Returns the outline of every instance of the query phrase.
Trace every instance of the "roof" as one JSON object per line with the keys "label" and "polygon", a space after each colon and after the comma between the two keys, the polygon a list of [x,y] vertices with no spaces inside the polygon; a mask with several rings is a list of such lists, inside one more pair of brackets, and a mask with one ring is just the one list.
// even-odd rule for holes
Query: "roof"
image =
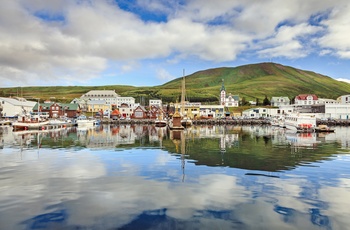
{"label": "roof", "polygon": [[220,91],[225,91],[224,80],[222,80],[222,85]]}
{"label": "roof", "polygon": [[312,96],[313,100],[318,100],[318,97],[314,94],[300,94],[294,98],[297,100],[307,100],[308,95],[309,96]]}
{"label": "roof", "polygon": [[32,101],[28,101],[24,98],[12,98],[0,97],[0,100],[3,101],[4,101],[15,106],[26,106],[33,107],[37,102]]}
{"label": "roof", "polygon": [[113,90],[92,90],[88,92],[85,94],[81,96],[83,97],[118,97],[119,95]]}
{"label": "roof", "polygon": [[[79,105],[74,103],[58,103],[52,102],[50,103],[40,103],[40,106],[43,107],[49,107],[54,104],[57,104],[61,107],[59,108],[64,108],[66,110],[72,110],[74,111],[79,109]],[[38,104],[37,102],[33,108],[33,110],[38,110]]]}
{"label": "roof", "polygon": [[111,114],[112,115],[120,115],[120,114],[119,110],[116,109],[112,111]]}
{"label": "roof", "polygon": [[143,111],[147,111],[145,107],[143,106],[138,106],[135,110],[135,111],[139,109],[141,109]]}
{"label": "roof", "polygon": [[87,104],[92,105],[102,105],[106,104],[106,101],[104,100],[91,100],[87,102]]}

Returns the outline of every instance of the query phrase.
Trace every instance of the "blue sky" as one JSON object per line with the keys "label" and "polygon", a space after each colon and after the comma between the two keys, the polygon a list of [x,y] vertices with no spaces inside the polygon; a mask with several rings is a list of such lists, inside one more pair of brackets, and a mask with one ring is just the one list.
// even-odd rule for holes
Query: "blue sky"
{"label": "blue sky", "polygon": [[160,85],[182,76],[184,68],[186,75],[202,70],[219,67],[234,67],[242,65],[270,61],[320,73],[339,80],[350,81],[350,4],[347,0],[283,0],[248,0],[242,1],[232,0],[64,0],[3,0],[0,10],[0,87],[37,86],[118,85],[151,86]]}

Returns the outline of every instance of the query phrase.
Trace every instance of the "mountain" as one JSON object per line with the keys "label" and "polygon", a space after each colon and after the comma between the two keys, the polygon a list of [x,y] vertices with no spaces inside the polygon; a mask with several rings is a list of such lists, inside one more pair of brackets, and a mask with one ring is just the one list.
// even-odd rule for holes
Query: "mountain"
{"label": "mountain", "polygon": [[[226,67],[210,69],[196,72],[185,77],[187,99],[193,102],[209,102],[211,103],[218,102],[222,83],[223,81],[227,94],[238,95],[247,100],[264,99],[266,95],[269,99],[273,96],[287,96],[291,99],[300,94],[316,94],[318,97],[335,99],[341,95],[350,94],[350,84],[338,81],[334,79],[324,75],[275,63],[259,63],[233,67]],[[181,84],[182,76],[162,85],[150,87],[141,87],[114,85],[104,86],[85,87],[79,86],[34,87],[12,88],[2,88],[0,92],[0,96],[22,95],[27,98],[35,98],[48,99],[55,97],[55,101],[69,102],[76,97],[79,97],[90,90],[114,90],[119,94],[123,96],[130,96],[135,98],[137,102],[145,102],[146,105],[149,99],[159,98],[166,102],[172,102],[179,101],[181,93]]]}
{"label": "mountain", "polygon": [[[316,94],[318,97],[335,99],[341,95],[350,94],[350,84],[338,81],[327,76],[309,71],[297,69],[292,67],[274,63],[259,63],[230,68],[229,67],[217,68],[200,71],[186,77],[186,84],[187,94],[191,100],[193,94],[196,98],[202,93],[213,96],[218,98],[223,80],[227,93],[231,93],[247,99],[253,99],[257,98],[261,99],[265,98],[265,94],[269,99],[273,96],[287,96],[292,99],[299,94]],[[168,90],[179,86],[181,78],[166,83],[161,87]]]}

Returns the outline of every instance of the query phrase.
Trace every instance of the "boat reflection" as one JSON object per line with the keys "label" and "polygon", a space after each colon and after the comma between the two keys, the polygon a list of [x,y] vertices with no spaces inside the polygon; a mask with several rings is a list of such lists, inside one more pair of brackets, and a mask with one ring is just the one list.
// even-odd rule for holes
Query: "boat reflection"
{"label": "boat reflection", "polygon": [[[332,143],[337,149],[341,148],[349,151],[349,129],[340,127],[333,133],[290,133],[282,128],[267,126],[192,126],[183,130],[172,131],[164,127],[158,127],[150,125],[128,125],[117,126],[78,127],[55,130],[12,132],[4,127],[0,135],[0,142],[3,146],[7,145],[18,147],[22,149],[41,148],[86,148],[94,150],[103,149],[115,150],[129,148],[163,148],[171,154],[182,154],[181,157],[191,159],[196,165],[219,166],[225,166],[252,170],[275,171],[288,170],[297,166],[302,162],[311,162],[329,158],[335,153],[333,148],[321,148],[322,146]],[[298,153],[297,157],[294,153]]]}

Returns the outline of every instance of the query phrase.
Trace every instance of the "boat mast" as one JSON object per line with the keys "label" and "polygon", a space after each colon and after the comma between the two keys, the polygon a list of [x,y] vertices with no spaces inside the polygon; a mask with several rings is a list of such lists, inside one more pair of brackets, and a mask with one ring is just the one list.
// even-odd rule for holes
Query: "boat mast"
{"label": "boat mast", "polygon": [[181,110],[180,112],[182,116],[184,116],[185,104],[185,71],[183,68],[183,74],[182,85],[181,100]]}

